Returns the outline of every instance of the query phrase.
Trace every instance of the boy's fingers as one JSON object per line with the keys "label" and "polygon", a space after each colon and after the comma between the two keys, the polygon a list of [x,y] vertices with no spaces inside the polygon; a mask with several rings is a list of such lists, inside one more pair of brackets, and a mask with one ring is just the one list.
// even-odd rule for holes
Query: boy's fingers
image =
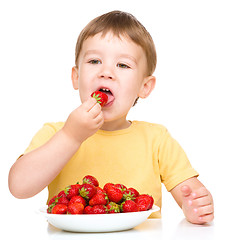
{"label": "boy's fingers", "polygon": [[91,97],[89,97],[82,105],[83,108],[88,112],[92,109],[97,102],[96,99],[95,99]]}
{"label": "boy's fingers", "polygon": [[185,185],[181,187],[182,196],[184,197],[188,197],[192,192],[192,189],[187,185]]}
{"label": "boy's fingers", "polygon": [[89,114],[90,114],[92,118],[96,118],[101,112],[101,107],[99,103],[97,103],[90,109]]}
{"label": "boy's fingers", "polygon": [[205,223],[210,222],[214,219],[214,215],[212,212],[211,214],[207,214],[199,217],[199,221],[202,223]]}
{"label": "boy's fingers", "polygon": [[198,208],[197,212],[199,216],[202,216],[208,214],[212,214],[213,212],[213,206],[212,205],[208,205],[206,206],[205,206]]}
{"label": "boy's fingers", "polygon": [[203,196],[205,197],[193,199],[191,203],[191,205],[200,207],[203,206],[207,205],[212,204],[212,203],[209,197],[207,196]]}
{"label": "boy's fingers", "polygon": [[209,194],[208,190],[204,187],[200,187],[202,188],[197,189],[191,194],[193,199],[195,199],[203,197],[210,195]]}
{"label": "boy's fingers", "polygon": [[103,114],[102,111],[95,119],[96,123],[99,125],[103,125],[104,121]]}

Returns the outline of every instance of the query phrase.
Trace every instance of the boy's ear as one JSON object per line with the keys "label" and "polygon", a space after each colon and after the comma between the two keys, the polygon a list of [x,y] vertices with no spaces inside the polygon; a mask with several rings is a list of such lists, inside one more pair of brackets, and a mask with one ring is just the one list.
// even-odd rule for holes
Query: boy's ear
{"label": "boy's ear", "polygon": [[148,97],[153,90],[155,86],[156,80],[157,79],[153,76],[150,76],[146,77],[143,81],[142,85],[138,94],[138,97],[143,98],[144,98]]}
{"label": "boy's ear", "polygon": [[75,65],[73,68],[72,66],[71,78],[73,86],[74,89],[77,90],[78,90],[78,69]]}

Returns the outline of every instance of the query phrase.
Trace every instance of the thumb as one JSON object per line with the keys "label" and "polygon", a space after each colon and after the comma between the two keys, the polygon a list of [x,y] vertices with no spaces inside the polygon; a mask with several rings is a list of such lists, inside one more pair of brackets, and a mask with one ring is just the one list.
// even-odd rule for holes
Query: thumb
{"label": "thumb", "polygon": [[85,111],[89,112],[97,102],[95,98],[90,97],[84,102],[83,103],[80,107],[82,107],[86,110]]}
{"label": "thumb", "polygon": [[192,189],[187,185],[185,185],[181,187],[182,196],[184,197],[188,197],[192,192]]}

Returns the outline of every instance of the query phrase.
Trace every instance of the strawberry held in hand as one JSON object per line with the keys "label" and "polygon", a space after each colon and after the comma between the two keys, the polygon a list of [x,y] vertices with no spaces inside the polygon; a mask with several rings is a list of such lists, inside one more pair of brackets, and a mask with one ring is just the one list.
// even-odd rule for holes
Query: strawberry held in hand
{"label": "strawberry held in hand", "polygon": [[97,100],[97,104],[98,102],[101,106],[102,107],[106,104],[108,100],[108,96],[103,92],[99,91],[96,91],[92,93],[91,96]]}

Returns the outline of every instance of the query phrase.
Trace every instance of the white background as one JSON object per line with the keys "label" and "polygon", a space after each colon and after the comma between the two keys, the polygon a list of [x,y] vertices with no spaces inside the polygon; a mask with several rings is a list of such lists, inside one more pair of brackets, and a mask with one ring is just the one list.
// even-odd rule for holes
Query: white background
{"label": "white background", "polygon": [[[225,197],[225,162],[226,158],[225,149],[226,120],[225,109],[226,97],[225,93],[226,71],[226,18],[224,1],[214,0],[194,0],[186,1],[176,0],[166,1],[160,0],[150,1],[117,1],[78,1],[72,0],[62,1],[56,0],[22,1],[10,0],[6,1],[0,0],[0,93],[1,115],[0,121],[1,161],[1,187],[4,197],[0,201],[6,206],[3,212],[6,217],[10,214],[17,214],[17,209],[28,211],[34,211],[45,203],[47,196],[46,190],[32,198],[24,200],[15,199],[8,191],[8,173],[11,166],[28,145],[32,137],[45,122],[58,121],[64,121],[70,112],[80,104],[78,93],[73,90],[70,78],[71,68],[74,64],[74,52],[77,36],[84,26],[96,16],[112,10],[122,10],[132,13],[147,29],[151,34],[156,45],[158,61],[155,73],[157,80],[156,88],[148,99],[140,100],[129,114],[128,119],[133,120],[142,120],[165,125],[171,133],[183,147],[195,169],[200,173],[200,179],[212,193],[215,201],[216,213],[216,221],[220,218]],[[163,189],[163,216],[182,213],[170,195]]]}

